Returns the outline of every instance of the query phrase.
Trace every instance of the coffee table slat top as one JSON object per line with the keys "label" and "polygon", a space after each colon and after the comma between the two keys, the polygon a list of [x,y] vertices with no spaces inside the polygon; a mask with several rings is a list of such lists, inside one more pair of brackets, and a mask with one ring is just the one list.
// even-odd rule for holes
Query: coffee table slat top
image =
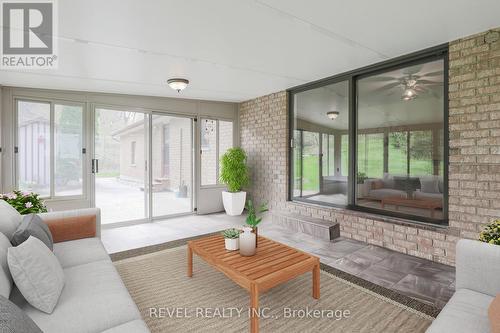
{"label": "coffee table slat top", "polygon": [[227,275],[231,277],[238,277],[236,282],[246,289],[250,289],[252,283],[262,284],[272,288],[273,284],[271,280],[278,282],[282,280],[280,272],[286,275],[288,271],[287,268],[293,268],[298,265],[310,268],[319,264],[319,258],[315,256],[261,236],[258,237],[258,245],[256,255],[246,257],[239,254],[239,251],[226,251],[224,239],[221,235],[216,235],[197,240],[189,241],[188,246],[197,254]]}

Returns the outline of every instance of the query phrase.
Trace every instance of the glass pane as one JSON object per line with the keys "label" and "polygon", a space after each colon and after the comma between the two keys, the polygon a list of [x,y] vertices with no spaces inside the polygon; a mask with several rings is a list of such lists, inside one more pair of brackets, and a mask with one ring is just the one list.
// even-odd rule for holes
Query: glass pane
{"label": "glass pane", "polygon": [[98,171],[95,176],[95,194],[96,206],[101,208],[102,223],[106,224],[131,220],[143,219],[147,217],[145,204],[147,192],[146,182],[147,136],[147,118],[143,113],[104,109],[96,109],[95,120],[95,157],[98,161]]}
{"label": "glass pane", "polygon": [[153,125],[152,130],[152,192],[153,216],[162,216],[183,213],[192,211],[193,170],[192,169],[193,164],[192,131],[192,120],[187,118],[157,115],[152,115],[152,121]]}
{"label": "glass pane", "polygon": [[348,141],[348,82],[344,81],[326,86],[294,94],[294,145],[292,153],[293,161],[293,198],[305,198],[309,200],[330,204],[341,205],[347,204],[347,177],[349,172]]}
{"label": "glass pane", "polygon": [[433,175],[433,160],[432,158],[433,152],[432,131],[410,131],[410,176],[418,176]]}
{"label": "glass pane", "polygon": [[[357,204],[362,206],[437,219],[443,219],[443,183],[441,165],[443,158],[443,142],[439,137],[439,131],[443,129],[444,123],[443,97],[444,93],[443,59],[407,67],[364,78],[358,81],[358,125],[359,136],[357,151],[358,170],[365,174],[358,174]],[[388,141],[384,145],[384,134]]]}
{"label": "glass pane", "polygon": [[213,185],[217,184],[217,169],[218,159],[216,145],[217,131],[216,120],[202,119],[201,122],[201,131],[200,135],[201,141],[201,185]]}
{"label": "glass pane", "polygon": [[17,168],[18,186],[20,190],[37,193],[41,196],[47,197],[50,196],[50,163],[51,136],[50,131],[50,104],[38,102],[18,101],[17,107],[18,164]]}
{"label": "glass pane", "polygon": [[301,196],[302,172],[302,165],[301,134],[302,132],[298,130],[294,130],[294,139],[293,160],[294,164],[293,169],[293,182],[294,186],[293,193],[294,196]]}
{"label": "glass pane", "polygon": [[233,147],[233,124],[232,122],[224,121],[219,121],[219,155],[218,159],[219,163],[222,156],[228,149]]}
{"label": "glass pane", "polygon": [[62,196],[83,195],[83,156],[82,152],[83,144],[83,110],[81,106],[73,106],[56,104],[54,107],[54,123],[55,127],[54,136],[54,145],[55,149],[54,156],[54,166],[55,170],[54,174],[55,180],[54,184],[56,196]]}
{"label": "glass pane", "polygon": [[389,174],[398,175],[406,175],[408,170],[407,165],[408,165],[407,160],[407,144],[408,146],[407,137],[407,132],[390,132],[388,138],[388,170]]}
{"label": "glass pane", "polygon": [[302,158],[303,168],[302,183],[303,187],[302,189],[303,195],[310,195],[315,194],[319,192],[319,133],[316,133],[304,131],[303,134],[303,141]]}

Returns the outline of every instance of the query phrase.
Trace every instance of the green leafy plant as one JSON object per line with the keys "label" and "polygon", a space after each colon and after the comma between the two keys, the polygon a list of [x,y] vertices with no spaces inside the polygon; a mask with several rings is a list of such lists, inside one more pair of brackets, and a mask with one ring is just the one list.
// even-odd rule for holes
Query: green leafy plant
{"label": "green leafy plant", "polygon": [[268,211],[267,203],[262,204],[260,207],[256,208],[253,203],[252,200],[248,200],[245,208],[247,209],[248,213],[246,220],[246,224],[254,228],[262,221],[262,217],[258,217],[258,214]]}
{"label": "green leafy plant", "polygon": [[219,178],[221,182],[227,185],[229,192],[239,192],[244,186],[248,185],[249,181],[249,177],[246,162],[246,154],[244,150],[238,147],[228,149],[225,154],[221,158],[221,165],[220,176]]}
{"label": "green leafy plant", "polygon": [[497,219],[485,227],[485,228],[480,234],[479,240],[483,242],[490,243],[488,244],[500,245],[500,219]]}
{"label": "green leafy plant", "polygon": [[368,178],[366,174],[362,172],[358,172],[357,175],[357,184],[364,184],[364,181]]}
{"label": "green leafy plant", "polygon": [[43,201],[38,194],[29,192],[25,192],[18,190],[13,191],[13,192],[0,195],[0,199],[4,200],[17,210],[21,214],[40,213],[47,212],[47,209]]}
{"label": "green leafy plant", "polygon": [[232,228],[224,230],[221,234],[222,234],[224,238],[229,239],[234,239],[239,238],[239,236],[241,232],[240,230],[233,228]]}

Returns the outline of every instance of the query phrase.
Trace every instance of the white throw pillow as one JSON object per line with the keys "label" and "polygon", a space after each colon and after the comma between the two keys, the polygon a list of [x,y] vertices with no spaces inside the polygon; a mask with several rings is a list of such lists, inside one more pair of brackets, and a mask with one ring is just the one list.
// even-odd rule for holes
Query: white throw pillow
{"label": "white throw pillow", "polygon": [[10,242],[4,234],[0,233],[0,295],[8,299],[12,289],[13,281],[8,265],[7,258],[8,249],[12,246]]}
{"label": "white throw pillow", "polygon": [[16,247],[12,247],[8,249],[8,263],[14,282],[26,300],[34,307],[46,313],[51,313],[56,305],[64,286],[64,273],[62,268],[56,257],[44,243],[31,235],[25,242]]}
{"label": "white throw pillow", "polygon": [[0,232],[4,234],[9,240],[20,224],[22,220],[22,215],[14,208],[4,200],[0,200]]}

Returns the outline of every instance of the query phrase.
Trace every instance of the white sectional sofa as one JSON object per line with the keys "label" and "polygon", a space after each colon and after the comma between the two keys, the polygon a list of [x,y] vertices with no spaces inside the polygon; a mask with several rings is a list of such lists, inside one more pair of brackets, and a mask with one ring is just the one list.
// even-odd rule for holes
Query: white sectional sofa
{"label": "white sectional sofa", "polygon": [[[145,333],[149,331],[139,312],[108,255],[99,237],[100,218],[98,209],[83,209],[71,211],[39,214],[43,220],[51,223],[50,228],[59,223],[74,223],[74,230],[78,230],[78,221],[84,221],[89,218],[95,221],[94,237],[81,238],[82,234],[77,232],[76,239],[72,240],[54,243],[54,253],[63,268],[65,280],[64,287],[54,311],[49,315],[29,305],[15,285],[5,285],[9,283],[9,279],[0,278],[0,291],[4,291],[4,297],[8,298],[28,315],[39,327],[45,333],[60,333],[64,332],[79,333],[96,333],[100,332],[113,333]],[[8,277],[9,271],[5,267],[6,258],[1,258],[3,274]],[[70,237],[71,228],[66,228],[59,237]],[[0,251],[6,255],[6,251]],[[10,294],[6,292],[11,290]]]}
{"label": "white sectional sofa", "polygon": [[456,291],[455,293],[425,333],[490,333],[490,324],[488,316],[488,309],[495,296],[500,293],[500,246],[494,245],[472,240],[461,240],[457,243],[456,260]]}

